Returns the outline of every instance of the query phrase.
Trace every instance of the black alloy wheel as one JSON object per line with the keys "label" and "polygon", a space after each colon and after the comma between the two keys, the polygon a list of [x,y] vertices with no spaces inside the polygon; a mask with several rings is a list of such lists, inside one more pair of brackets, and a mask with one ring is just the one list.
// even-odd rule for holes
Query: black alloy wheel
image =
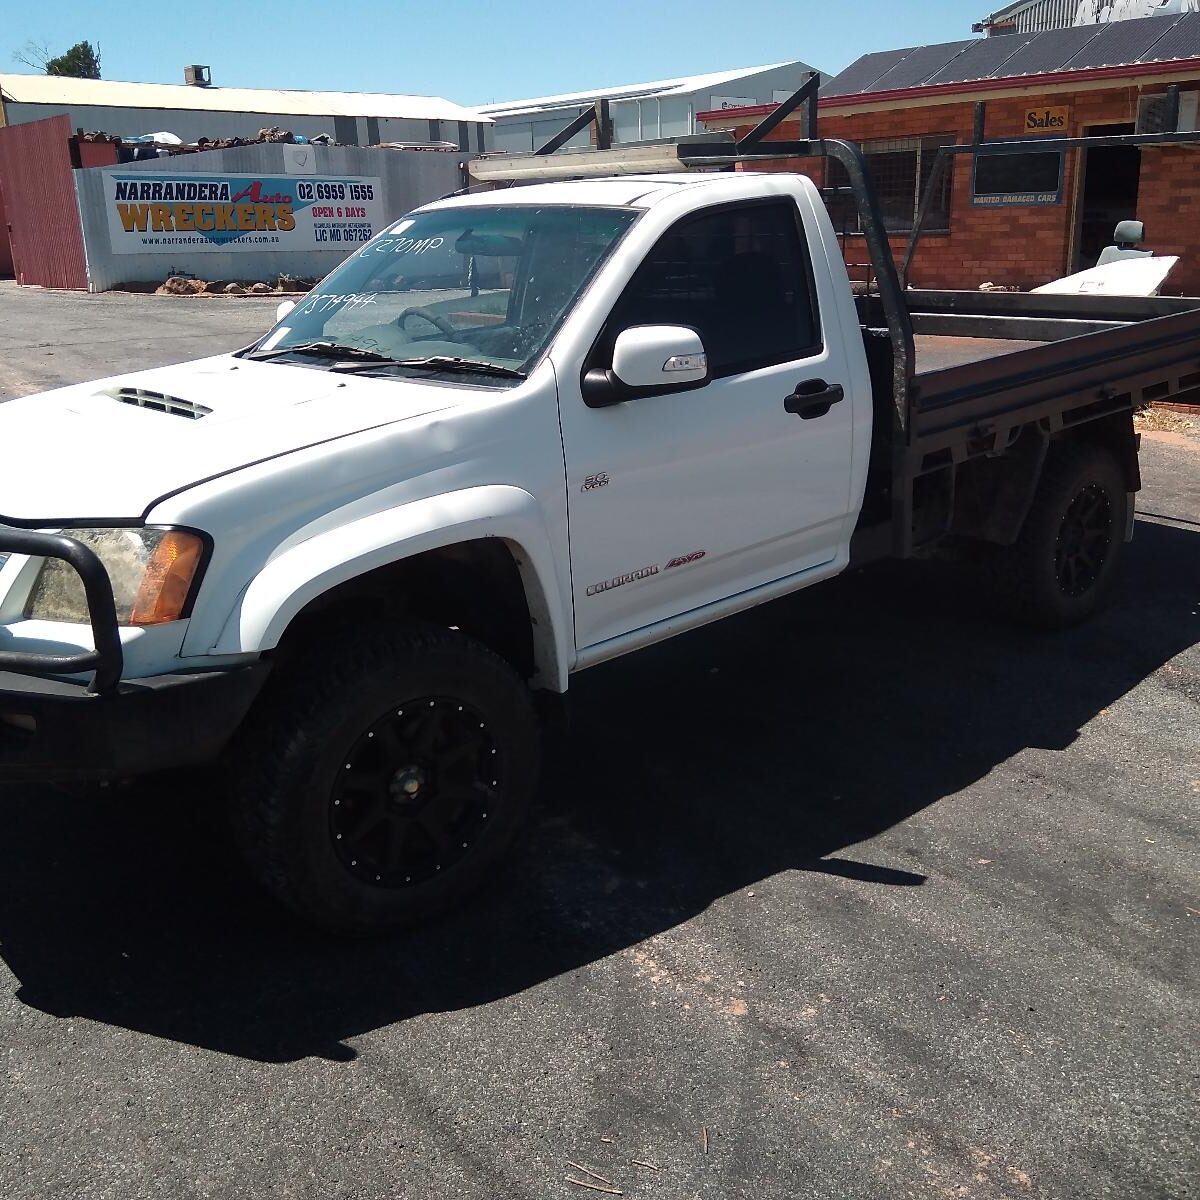
{"label": "black alloy wheel", "polygon": [[1124,539],[1123,521],[1128,497],[1127,482],[1121,466],[1107,447],[1086,443],[1052,444],[1035,494],[1015,544],[999,548],[990,556],[988,576],[991,593],[1023,624],[1047,629],[1064,628],[1086,619],[1103,603],[1112,586]]}
{"label": "black alloy wheel", "polygon": [[501,804],[505,764],[481,711],[448,697],[421,697],[383,715],[351,747],[332,791],[329,818],[330,833],[338,859],[355,879],[388,889],[422,884],[441,871],[451,869],[470,853],[490,816]]}
{"label": "black alloy wheel", "polygon": [[1066,511],[1056,540],[1055,555],[1055,570],[1059,585],[1065,595],[1074,598],[1084,595],[1098,580],[1111,551],[1113,532],[1113,515],[1111,503],[1104,489],[1095,483],[1086,486],[1074,497]]}

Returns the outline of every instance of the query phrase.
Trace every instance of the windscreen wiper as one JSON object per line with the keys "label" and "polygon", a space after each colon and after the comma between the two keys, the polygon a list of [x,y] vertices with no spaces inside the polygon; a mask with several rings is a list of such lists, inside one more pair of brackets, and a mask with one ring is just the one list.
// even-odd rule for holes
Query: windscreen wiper
{"label": "windscreen wiper", "polygon": [[394,358],[369,349],[330,341],[314,341],[260,351],[251,351],[245,357],[257,360],[268,360],[291,354],[326,357],[374,364],[383,363],[390,364],[396,362]]}
{"label": "windscreen wiper", "polygon": [[486,361],[445,355],[438,355],[421,358],[388,360],[396,366],[442,368],[489,375],[501,378],[520,379],[527,379],[527,373],[522,371]]}

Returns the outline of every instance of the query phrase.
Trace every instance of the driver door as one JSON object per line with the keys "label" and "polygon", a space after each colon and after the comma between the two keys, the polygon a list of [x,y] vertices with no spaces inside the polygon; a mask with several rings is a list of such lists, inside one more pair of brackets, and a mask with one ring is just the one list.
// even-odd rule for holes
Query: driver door
{"label": "driver door", "polygon": [[[710,381],[694,390],[643,396],[610,407],[590,408],[583,402],[578,373],[560,372],[577,645],[580,651],[776,580],[840,562],[853,524],[851,503],[852,383],[840,339],[824,330],[815,267],[825,269],[820,241],[812,254],[795,199],[783,197],[724,205],[685,217],[663,235],[634,275],[584,367],[611,366],[612,344],[620,330],[639,325],[687,326],[699,332],[709,358]],[[785,401],[795,390],[820,386],[845,397],[814,417],[790,411]],[[831,297],[833,282],[826,269],[824,291]]]}

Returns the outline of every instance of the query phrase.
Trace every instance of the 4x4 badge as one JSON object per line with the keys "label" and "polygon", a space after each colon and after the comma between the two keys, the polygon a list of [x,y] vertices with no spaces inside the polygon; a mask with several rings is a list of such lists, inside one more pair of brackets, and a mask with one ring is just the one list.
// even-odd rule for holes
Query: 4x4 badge
{"label": "4x4 badge", "polygon": [[697,561],[706,555],[706,550],[701,550],[685,555],[673,558],[665,564],[664,570],[688,564]]}

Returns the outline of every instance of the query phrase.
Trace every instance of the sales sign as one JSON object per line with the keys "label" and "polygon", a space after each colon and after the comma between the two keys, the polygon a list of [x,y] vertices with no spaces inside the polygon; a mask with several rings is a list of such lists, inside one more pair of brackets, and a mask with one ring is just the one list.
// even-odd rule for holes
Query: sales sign
{"label": "sales sign", "polygon": [[1070,118],[1070,106],[1056,106],[1048,107],[1044,106],[1024,111],[1024,131],[1029,134],[1062,133],[1066,131]]}
{"label": "sales sign", "polygon": [[256,174],[152,174],[114,169],[104,170],[104,191],[112,249],[117,254],[211,251],[334,250],[350,249],[367,242],[386,225],[381,184],[378,178],[327,176],[271,176]]}

